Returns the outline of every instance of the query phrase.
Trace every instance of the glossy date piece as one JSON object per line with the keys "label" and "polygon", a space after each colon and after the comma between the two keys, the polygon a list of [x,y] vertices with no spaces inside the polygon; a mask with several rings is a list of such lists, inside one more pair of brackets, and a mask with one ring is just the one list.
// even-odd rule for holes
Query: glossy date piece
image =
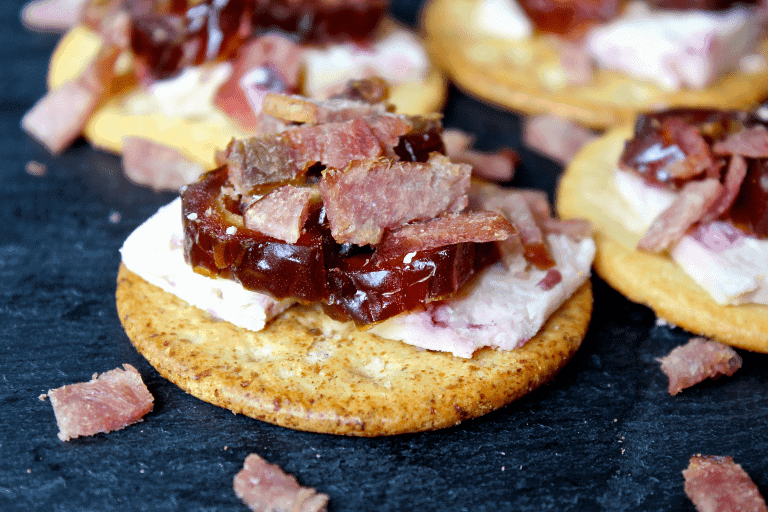
{"label": "glossy date piece", "polygon": [[578,38],[589,28],[594,25],[604,23],[618,16],[621,4],[620,0],[519,0],[519,4],[528,15],[534,25],[539,31],[556,34],[568,37]]}
{"label": "glossy date piece", "polygon": [[221,189],[227,182],[227,168],[220,168],[207,174],[197,183],[188,186],[182,193],[183,215],[185,238],[185,259],[197,272],[235,280],[247,289],[266,292],[277,298],[291,297],[306,301],[321,301],[329,295],[326,286],[326,258],[331,257],[335,243],[332,239],[321,207],[314,207],[307,221],[304,232],[294,245],[245,228],[238,212],[230,210],[237,209],[238,203],[225,201]]}
{"label": "glossy date piece", "polygon": [[442,124],[440,120],[433,118],[416,118],[416,125],[407,133],[399,138],[398,144],[392,149],[399,160],[405,161],[426,163],[429,158],[430,153],[435,152],[445,155],[446,151],[442,136]]}
{"label": "glossy date piece", "polygon": [[748,159],[749,165],[747,173],[739,193],[731,209],[721,217],[731,220],[734,224],[749,233],[763,239],[768,238],[768,159]]}
{"label": "glossy date piece", "polygon": [[196,65],[213,60],[228,60],[234,58],[239,47],[250,38],[274,29],[289,33],[301,43],[325,43],[344,40],[367,41],[383,16],[387,5],[387,0],[364,1],[364,7],[312,1],[270,0],[205,0],[198,2],[170,0],[154,4],[152,11],[148,13],[144,2],[128,2],[127,6],[131,17],[131,48],[143,73],[155,79],[170,78],[189,65]]}

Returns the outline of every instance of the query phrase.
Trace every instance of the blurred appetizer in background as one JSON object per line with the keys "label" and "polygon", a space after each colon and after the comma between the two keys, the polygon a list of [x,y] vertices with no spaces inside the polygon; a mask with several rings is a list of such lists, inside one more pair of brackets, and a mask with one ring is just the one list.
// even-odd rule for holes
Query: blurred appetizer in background
{"label": "blurred appetizer in background", "polygon": [[755,1],[704,0],[689,2],[670,0],[628,1],[618,0],[430,0],[422,19],[428,49],[435,61],[465,90],[498,105],[528,114],[551,113],[597,129],[630,122],[641,112],[681,106],[728,108],[751,108],[764,98],[768,90],[768,41],[765,36],[766,9]]}
{"label": "blurred appetizer in background", "polygon": [[615,129],[584,148],[567,167],[557,191],[557,208],[562,217],[586,217],[594,223],[597,252],[594,268],[606,281],[633,301],[648,305],[662,319],[693,332],[736,347],[768,353],[768,129],[764,120],[749,112],[702,109],[677,109],[639,116],[634,128]]}
{"label": "blurred appetizer in background", "polygon": [[[442,107],[446,88],[440,73],[432,67],[418,38],[386,16],[387,0],[345,0],[334,2],[315,0],[88,0],[78,9],[78,23],[63,36],[51,59],[48,81],[49,93],[30,110],[21,122],[24,129],[56,154],[64,149],[82,133],[94,146],[121,153],[125,137],[140,137],[169,146],[187,157],[209,166],[213,164],[215,149],[225,146],[231,139],[272,129],[259,121],[263,99],[268,92],[308,95],[323,100],[338,94],[349,80],[378,76],[386,81],[390,101],[400,112],[414,114],[431,112]],[[23,15],[28,20],[35,11],[31,5]]]}
{"label": "blurred appetizer in background", "polygon": [[135,231],[124,244],[116,294],[118,313],[131,342],[162,375],[200,399],[262,420],[297,429],[362,436],[386,435],[443,428],[502,407],[550,380],[577,350],[586,332],[593,307],[589,272],[595,249],[588,221],[554,219],[545,192],[507,189],[471,179],[471,167],[448,159],[439,116],[398,116],[373,103],[367,112],[320,109],[317,101],[275,94],[267,100],[290,108],[264,110],[274,123],[295,122],[282,131],[234,140],[219,155],[220,166],[182,189],[181,198],[166,206]]}

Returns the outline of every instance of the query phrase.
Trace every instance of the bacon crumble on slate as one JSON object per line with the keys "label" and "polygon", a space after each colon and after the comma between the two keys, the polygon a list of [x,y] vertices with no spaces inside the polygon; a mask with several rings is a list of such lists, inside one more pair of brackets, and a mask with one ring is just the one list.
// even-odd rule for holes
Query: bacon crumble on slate
{"label": "bacon crumble on slate", "polygon": [[717,154],[726,155],[740,155],[750,158],[768,158],[768,128],[762,125],[757,125],[752,127],[730,135],[722,141],[716,142],[713,146],[713,152]]}
{"label": "bacon crumble on slate", "polygon": [[334,239],[340,243],[352,243],[357,245],[376,244],[380,241],[385,229],[397,227],[415,220],[428,219],[446,212],[457,212],[466,208],[471,169],[468,165],[451,163],[444,155],[432,153],[427,163],[394,161],[385,159],[355,161],[343,169],[326,168],[320,181],[319,186]]}
{"label": "bacon crumble on slate", "polygon": [[375,259],[388,259],[414,252],[436,248],[452,244],[471,242],[481,243],[505,240],[516,233],[515,227],[501,215],[495,212],[475,212],[471,211],[454,214],[448,214],[421,222],[407,224],[386,233],[377,247],[375,255]]}
{"label": "bacon crumble on slate", "polygon": [[661,252],[680,239],[688,229],[698,222],[722,193],[723,187],[716,178],[708,178],[700,181],[691,181],[685,184],[671,205],[656,218],[638,243],[638,249],[653,252]]}
{"label": "bacon crumble on slate", "polygon": [[701,382],[709,378],[715,379],[723,375],[731,376],[742,366],[742,358],[729,346],[702,338],[692,338],[687,344],[677,347],[663,358],[659,359],[662,371],[669,377],[669,395],[674,395],[685,389]]}
{"label": "bacon crumble on slate", "polygon": [[262,198],[249,205],[243,215],[245,227],[282,240],[292,244],[297,242],[301,234],[302,229],[309,215],[309,211],[312,198],[319,195],[316,188],[300,187],[286,185],[275,189]]}
{"label": "bacon crumble on slate", "polygon": [[768,512],[768,508],[756,485],[740,465],[734,462],[731,456],[723,456],[701,455],[692,456],[689,462],[689,466],[682,472],[685,479],[684,489],[686,494],[694,504],[698,512]]}
{"label": "bacon crumble on slate", "polygon": [[270,464],[256,454],[251,454],[246,457],[243,468],[234,478],[234,490],[236,495],[250,508],[255,512],[322,512],[326,510],[329,497],[325,494],[319,493],[314,489],[300,486],[295,477],[286,473],[276,465]]}
{"label": "bacon crumble on slate", "polygon": [[122,139],[122,147],[123,151],[122,160],[123,169],[127,177],[136,183],[149,186],[155,190],[178,190],[181,186],[194,182],[205,170],[201,164],[190,159],[175,149],[154,141],[140,137],[129,136]]}
{"label": "bacon crumble on slate", "polygon": [[95,373],[91,381],[72,384],[47,391],[60,429],[58,436],[63,442],[81,436],[90,436],[101,432],[106,433],[123,428],[138,421],[153,408],[153,398],[144,384],[138,371],[129,364],[123,364],[124,371],[119,368],[106,372],[99,376]]}
{"label": "bacon crumble on slate", "polygon": [[597,135],[588,129],[559,117],[547,115],[541,115],[527,118],[524,127],[524,138],[526,145],[538,152],[562,164],[569,163],[583,146],[596,139]]}

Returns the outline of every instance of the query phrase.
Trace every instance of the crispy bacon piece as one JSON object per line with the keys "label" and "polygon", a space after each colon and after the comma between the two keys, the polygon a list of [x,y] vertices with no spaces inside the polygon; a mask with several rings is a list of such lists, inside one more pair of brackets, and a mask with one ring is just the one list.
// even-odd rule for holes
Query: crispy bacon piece
{"label": "crispy bacon piece", "polygon": [[132,365],[124,364],[122,370],[118,368],[99,375],[95,374],[91,381],[68,385],[48,391],[59,429],[58,436],[63,442],[81,436],[88,436],[102,432],[106,433],[123,428],[138,421],[153,408],[153,398],[144,384],[138,371]]}
{"label": "crispy bacon piece", "polygon": [[315,100],[301,96],[271,93],[265,96],[262,106],[264,112],[274,117],[285,121],[297,123],[318,124],[347,121],[354,118],[386,114],[392,110],[391,105],[384,103],[370,103],[366,101],[341,98],[322,100]]}
{"label": "crispy bacon piece", "polygon": [[372,104],[384,102],[389,98],[390,92],[388,82],[383,78],[375,76],[365,78],[349,80],[342,91],[330,99],[344,99],[362,101]]}
{"label": "crispy bacon piece", "polygon": [[22,11],[22,21],[25,27],[31,30],[40,31],[64,31],[74,26],[80,21],[83,9],[88,0],[34,0],[25,5]]}
{"label": "crispy bacon piece", "polygon": [[596,138],[595,133],[581,126],[559,117],[548,115],[541,115],[527,118],[524,129],[524,141],[529,147],[561,164],[566,164],[575,156],[582,147]]}
{"label": "crispy bacon piece", "polygon": [[562,275],[559,270],[553,268],[548,270],[546,276],[536,285],[544,291],[550,290],[562,281]]}
{"label": "crispy bacon piece", "polygon": [[742,361],[741,357],[729,346],[702,338],[693,338],[685,345],[677,347],[666,356],[660,360],[662,371],[669,377],[669,394],[674,395],[685,389],[703,381],[708,378],[714,379],[724,375],[731,376],[741,367]]}
{"label": "crispy bacon piece", "polygon": [[442,132],[442,136],[446,154],[452,161],[471,165],[473,169],[473,175],[487,180],[500,182],[509,181],[514,177],[514,173],[520,162],[519,154],[510,148],[503,148],[493,153],[481,152],[470,149],[474,141],[472,136],[458,129],[449,129]]}
{"label": "crispy bacon piece", "polygon": [[295,477],[284,472],[276,465],[270,464],[256,454],[251,454],[246,457],[243,469],[237,473],[234,479],[234,492],[253,512],[325,512],[329,497],[313,489],[300,486]]}
{"label": "crispy bacon piece", "polygon": [[114,65],[120,53],[118,46],[105,45],[79,76],[55,89],[50,91],[33,106],[24,116],[20,124],[24,130],[47,147],[49,151],[56,154],[67,148],[81,133],[83,128],[93,112],[108,91],[110,80],[115,76]]}
{"label": "crispy bacon piece", "polygon": [[526,190],[523,189],[513,192],[520,195],[525,200],[536,219],[537,223],[545,235],[550,233],[559,234],[565,234],[575,241],[579,241],[587,238],[591,238],[593,233],[593,227],[590,221],[583,219],[568,219],[566,220],[553,218],[550,206],[546,193],[539,190]]}
{"label": "crispy bacon piece", "polygon": [[664,167],[663,171],[666,175],[665,179],[687,179],[697,176],[716,165],[708,144],[697,127],[688,123],[680,117],[671,117],[662,123],[662,133],[678,147],[684,153],[684,158],[673,161]]}
{"label": "crispy bacon piece", "polygon": [[232,141],[227,150],[227,161],[231,180],[239,192],[250,193],[257,185],[291,180],[303,174],[312,165],[319,163],[331,167],[344,168],[353,160],[378,158],[392,150],[387,148],[392,146],[413,127],[406,117],[389,115],[366,118],[356,118],[343,123],[331,123],[315,126],[305,126],[284,131],[280,133],[253,137],[249,139]]}
{"label": "crispy bacon piece", "polygon": [[175,149],[145,138],[129,136],[123,139],[122,144],[123,153],[122,158],[123,169],[127,177],[136,183],[149,186],[155,190],[177,190],[182,186],[196,181],[205,169],[203,165],[190,159]]}
{"label": "crispy bacon piece", "polygon": [[275,125],[269,116],[260,116],[264,97],[270,93],[291,93],[297,91],[301,67],[302,48],[285,36],[272,33],[261,36],[249,42],[238,49],[231,76],[217,92],[213,102],[219,107],[245,131],[257,131],[263,133],[282,130],[281,125]]}
{"label": "crispy bacon piece", "polygon": [[758,125],[744,129],[736,133],[730,135],[723,140],[715,142],[712,149],[715,154],[724,155],[739,155],[750,158],[768,158],[768,129],[763,125]]}
{"label": "crispy bacon piece", "polygon": [[432,249],[453,244],[471,242],[481,243],[505,240],[516,233],[515,227],[501,215],[494,212],[481,212],[473,211],[452,214],[448,214],[425,221],[407,224],[386,233],[376,249],[375,259],[384,260],[424,250]]}
{"label": "crispy bacon piece", "polygon": [[689,466],[682,472],[685,479],[684,490],[694,504],[698,512],[768,512],[768,508],[756,485],[740,465],[734,462],[731,456],[723,456],[701,455],[692,456],[689,462]]}
{"label": "crispy bacon piece", "polygon": [[698,222],[722,193],[723,187],[716,178],[708,178],[701,181],[691,181],[685,184],[671,205],[656,218],[638,243],[638,249],[653,252],[661,252],[682,237],[688,229]]}
{"label": "crispy bacon piece", "polygon": [[739,155],[733,155],[730,163],[726,171],[725,179],[723,185],[723,190],[701,219],[701,223],[708,223],[713,221],[718,218],[732,206],[738,195],[742,184],[747,174],[748,166],[746,159]]}
{"label": "crispy bacon piece", "polygon": [[353,162],[345,169],[329,168],[324,171],[319,185],[334,239],[339,243],[352,243],[357,245],[378,244],[385,229],[398,227],[408,222],[431,218],[446,212],[459,212],[466,206],[471,170],[468,165],[451,163],[444,155],[433,153],[427,163],[394,161],[389,159],[363,160]]}
{"label": "crispy bacon piece", "polygon": [[286,185],[275,189],[262,198],[249,205],[243,215],[245,227],[290,243],[296,243],[300,236],[304,225],[309,216],[311,201],[318,193],[316,189]]}

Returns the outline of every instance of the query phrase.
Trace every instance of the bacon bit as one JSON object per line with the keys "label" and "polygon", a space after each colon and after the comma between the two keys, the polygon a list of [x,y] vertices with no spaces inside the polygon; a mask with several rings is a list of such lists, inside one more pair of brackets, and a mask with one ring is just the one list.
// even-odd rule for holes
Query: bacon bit
{"label": "bacon bit", "polygon": [[[218,90],[213,102],[245,131],[263,131],[259,117],[263,97],[270,92],[293,92],[297,90],[301,68],[302,48],[286,37],[275,34],[267,34],[250,42],[238,49],[237,57],[234,63],[232,77]],[[263,83],[261,87],[247,76],[260,68],[266,73],[272,73],[279,83]]]}
{"label": "bacon bit", "polygon": [[694,504],[698,512],[737,512],[741,511],[760,512],[768,512],[768,508],[756,485],[740,465],[735,463],[731,456],[717,456],[697,454],[690,459],[688,468],[682,472],[685,479],[684,490]]}
{"label": "bacon bit", "polygon": [[123,153],[122,160],[123,168],[126,175],[130,180],[138,184],[151,186],[154,190],[177,190],[183,185],[194,182],[204,171],[202,164],[193,161],[175,149],[151,140],[138,137],[128,136],[123,139],[122,144]]}
{"label": "bacon bit", "polygon": [[21,123],[23,129],[49,149],[53,154],[57,154],[69,146],[81,133],[83,128],[93,112],[108,90],[110,80],[114,77],[114,65],[120,54],[120,49],[114,46],[104,46],[78,77],[49,92],[34,105],[24,116]]}
{"label": "bacon bit", "polygon": [[505,240],[516,234],[515,228],[501,214],[494,212],[464,212],[462,213],[445,215],[422,222],[405,225],[387,233],[382,239],[376,250],[374,258],[385,260],[419,251],[431,249],[453,244],[470,242],[481,243]]}
{"label": "bacon bit", "polygon": [[722,141],[716,142],[713,146],[713,153],[723,155],[740,155],[750,158],[764,158],[768,157],[768,128],[762,125],[757,125],[752,127],[730,135]]}
{"label": "bacon bit", "polygon": [[702,217],[701,222],[703,224],[711,222],[718,218],[732,206],[738,195],[742,184],[747,174],[748,166],[746,159],[739,155],[734,155],[727,169],[723,186],[723,192],[721,193]]}
{"label": "bacon bit", "polygon": [[597,135],[588,129],[564,119],[555,116],[545,115],[526,118],[524,129],[524,141],[529,147],[561,164],[567,164],[580,151],[583,146],[596,139]]}
{"label": "bacon bit", "polygon": [[451,157],[454,162],[465,163],[471,165],[473,175],[490,181],[503,182],[511,181],[514,175],[516,169],[520,163],[520,155],[510,148],[503,148],[494,153],[488,153],[471,150],[466,150]]}
{"label": "bacon bit", "polygon": [[293,244],[300,238],[302,228],[308,217],[312,198],[319,195],[317,189],[286,185],[272,190],[269,194],[251,204],[243,214],[245,227]]}
{"label": "bacon bit", "polygon": [[88,0],[35,0],[30,2],[23,8],[21,16],[24,26],[28,29],[35,31],[64,31],[76,25],[80,19],[85,5]]}
{"label": "bacon bit", "polygon": [[29,161],[26,165],[25,169],[27,173],[33,176],[39,177],[44,176],[48,168],[43,164],[39,162],[35,161]]}
{"label": "bacon bit", "polygon": [[38,397],[39,400],[41,401],[45,401],[48,397],[48,395],[46,394],[40,394]]}
{"label": "bacon bit", "polygon": [[341,122],[360,117],[386,114],[391,111],[390,105],[382,103],[369,103],[365,101],[340,98],[324,100],[315,100],[301,96],[270,93],[265,96],[262,105],[263,111],[267,114],[284,121],[296,123],[317,124],[336,122]]}
{"label": "bacon bit", "polygon": [[669,395],[674,395],[685,389],[701,382],[708,378],[715,379],[723,375],[732,376],[742,365],[742,358],[729,346],[702,338],[693,338],[685,345],[677,347],[666,356],[660,360],[662,371],[669,377]]}
{"label": "bacon bit", "polygon": [[466,207],[471,170],[468,165],[451,163],[444,155],[432,153],[427,163],[394,161],[389,159],[363,160],[354,161],[344,169],[325,169],[319,185],[333,236],[338,243],[351,243],[359,245],[376,244],[380,241],[385,229],[395,228],[412,221],[431,218],[446,212],[458,212]]}
{"label": "bacon bit", "polygon": [[58,436],[63,442],[81,436],[88,436],[102,432],[106,433],[123,428],[138,421],[153,408],[153,398],[144,384],[138,371],[132,365],[124,364],[122,370],[118,368],[107,372],[100,376],[94,375],[91,381],[68,385],[48,391],[60,431]]}
{"label": "bacon bit", "polygon": [[688,179],[696,176],[716,165],[708,144],[697,127],[689,124],[679,117],[672,117],[662,122],[662,132],[666,138],[673,141],[683,152],[685,158],[674,161],[664,167],[663,172],[667,175],[667,179]]}
{"label": "bacon bit", "polygon": [[542,228],[546,234],[563,234],[575,241],[579,241],[593,236],[594,229],[592,224],[589,220],[583,219],[569,219],[565,220],[553,218],[545,219],[542,223]]}
{"label": "bacon bit", "polygon": [[113,224],[116,224],[120,222],[121,218],[121,214],[118,211],[114,211],[110,213],[109,218],[109,222]]}
{"label": "bacon bit", "polygon": [[378,76],[374,76],[365,78],[349,80],[342,91],[337,95],[333,96],[331,99],[343,98],[344,99],[364,101],[371,104],[380,103],[386,101],[390,95],[389,84],[385,79]]}
{"label": "bacon bit", "polygon": [[544,278],[536,285],[544,291],[550,290],[562,281],[562,274],[556,269],[549,269]]}
{"label": "bacon bit", "polygon": [[452,159],[457,155],[469,150],[474,143],[475,139],[473,136],[459,129],[445,129],[442,134],[442,136],[447,156]]}
{"label": "bacon bit", "polygon": [[685,184],[671,205],[655,219],[638,244],[638,249],[653,252],[661,252],[680,239],[691,226],[698,222],[722,193],[723,187],[717,179],[708,178],[701,181],[691,181]]}
{"label": "bacon bit", "polygon": [[300,486],[295,477],[284,472],[276,465],[270,464],[256,454],[251,454],[246,457],[243,469],[234,477],[234,492],[253,512],[282,511],[325,512],[329,498],[326,494],[318,493],[315,489]]}
{"label": "bacon bit", "polygon": [[551,36],[555,43],[559,51],[560,57],[560,63],[564,70],[567,83],[573,85],[583,85],[591,83],[594,77],[594,63],[588,51],[586,43],[572,41],[563,37]]}

